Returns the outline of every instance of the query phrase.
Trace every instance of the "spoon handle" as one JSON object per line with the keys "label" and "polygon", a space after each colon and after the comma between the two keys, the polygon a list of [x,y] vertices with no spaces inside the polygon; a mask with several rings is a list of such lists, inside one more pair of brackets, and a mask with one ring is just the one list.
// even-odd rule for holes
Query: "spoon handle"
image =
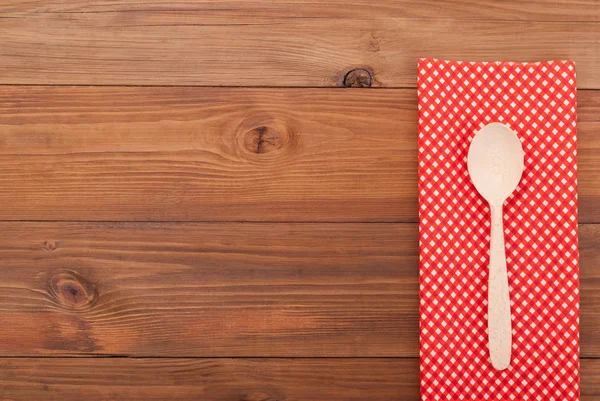
{"label": "spoon handle", "polygon": [[491,243],[489,269],[488,298],[488,332],[490,356],[492,365],[495,369],[500,370],[506,369],[510,365],[512,336],[511,322],[510,303],[504,241],[503,218],[502,204],[496,205],[490,204],[491,214]]}

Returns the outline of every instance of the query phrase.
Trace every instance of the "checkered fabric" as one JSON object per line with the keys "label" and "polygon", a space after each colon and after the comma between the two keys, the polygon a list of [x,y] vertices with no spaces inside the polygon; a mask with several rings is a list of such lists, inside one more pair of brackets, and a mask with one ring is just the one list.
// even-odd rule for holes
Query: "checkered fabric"
{"label": "checkered fabric", "polygon": [[[418,95],[419,117],[418,155],[420,239],[420,326],[421,400],[535,400],[566,401],[579,400],[579,303],[576,144],[576,92],[574,63],[567,61],[532,63],[493,62],[461,62],[421,59],[418,64]],[[490,233],[490,212],[487,204],[471,183],[467,168],[467,152],[474,133],[490,122],[503,122],[518,134],[525,153],[525,169],[519,186],[504,204],[505,241],[513,330],[512,360],[508,370],[496,371],[490,364],[487,333],[487,291]]]}

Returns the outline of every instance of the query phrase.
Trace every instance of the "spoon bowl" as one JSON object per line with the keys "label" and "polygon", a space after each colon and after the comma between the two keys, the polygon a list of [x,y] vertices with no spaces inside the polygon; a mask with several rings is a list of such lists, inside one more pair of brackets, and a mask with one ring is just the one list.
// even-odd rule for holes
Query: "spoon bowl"
{"label": "spoon bowl", "polygon": [[505,125],[500,123],[492,123],[482,128],[474,137],[469,148],[467,163],[471,179],[478,192],[490,203],[501,204],[510,196],[520,181],[524,166],[522,145],[515,132]]}
{"label": "spoon bowl", "polygon": [[524,153],[520,142],[515,132],[505,125],[498,123],[490,123],[477,132],[471,143],[468,153],[467,164],[470,177],[476,189],[489,204],[491,213],[490,253],[489,266],[488,299],[488,339],[491,364],[495,369],[500,370],[506,369],[510,365],[512,337],[510,303],[504,243],[503,216],[502,204],[509,197],[516,188],[521,178],[524,167]]}

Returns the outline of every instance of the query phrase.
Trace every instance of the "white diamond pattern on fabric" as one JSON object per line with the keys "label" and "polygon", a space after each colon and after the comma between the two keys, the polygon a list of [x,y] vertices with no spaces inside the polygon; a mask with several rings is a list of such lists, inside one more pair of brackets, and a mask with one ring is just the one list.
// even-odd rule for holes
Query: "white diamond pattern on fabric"
{"label": "white diamond pattern on fabric", "polygon": [[[533,63],[487,62],[455,62],[421,58],[418,67],[418,94],[419,116],[418,154],[420,241],[420,319],[421,397],[423,401],[444,400],[530,400],[568,401],[579,400],[579,264],[577,223],[576,110],[575,64],[568,61]],[[505,240],[513,332],[512,360],[508,369],[498,372],[490,365],[487,341],[487,292],[490,222],[489,208],[470,182],[466,164],[467,151],[474,134],[490,122],[503,122],[518,134],[525,152],[525,170],[519,186],[504,204]]]}

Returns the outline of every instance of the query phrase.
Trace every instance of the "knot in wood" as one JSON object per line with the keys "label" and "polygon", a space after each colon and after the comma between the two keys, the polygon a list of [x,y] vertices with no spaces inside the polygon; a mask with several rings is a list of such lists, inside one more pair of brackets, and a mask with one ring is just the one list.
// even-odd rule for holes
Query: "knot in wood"
{"label": "knot in wood", "polygon": [[82,308],[91,305],[96,296],[96,291],[95,286],[76,275],[71,273],[62,273],[54,276],[52,279],[51,285],[53,294],[62,304],[74,308]]}
{"label": "knot in wood", "polygon": [[274,128],[267,126],[260,126],[247,132],[244,137],[244,146],[247,151],[257,154],[263,154],[271,152],[280,148],[283,146],[284,141],[279,131]]}
{"label": "knot in wood", "polygon": [[370,71],[361,68],[357,68],[349,71],[345,76],[343,83],[344,87],[357,87],[355,88],[371,87],[372,83],[372,75]]}
{"label": "knot in wood", "polygon": [[44,249],[50,252],[51,252],[57,249],[55,248],[57,247],[55,242],[51,240],[49,240],[44,242]]}

